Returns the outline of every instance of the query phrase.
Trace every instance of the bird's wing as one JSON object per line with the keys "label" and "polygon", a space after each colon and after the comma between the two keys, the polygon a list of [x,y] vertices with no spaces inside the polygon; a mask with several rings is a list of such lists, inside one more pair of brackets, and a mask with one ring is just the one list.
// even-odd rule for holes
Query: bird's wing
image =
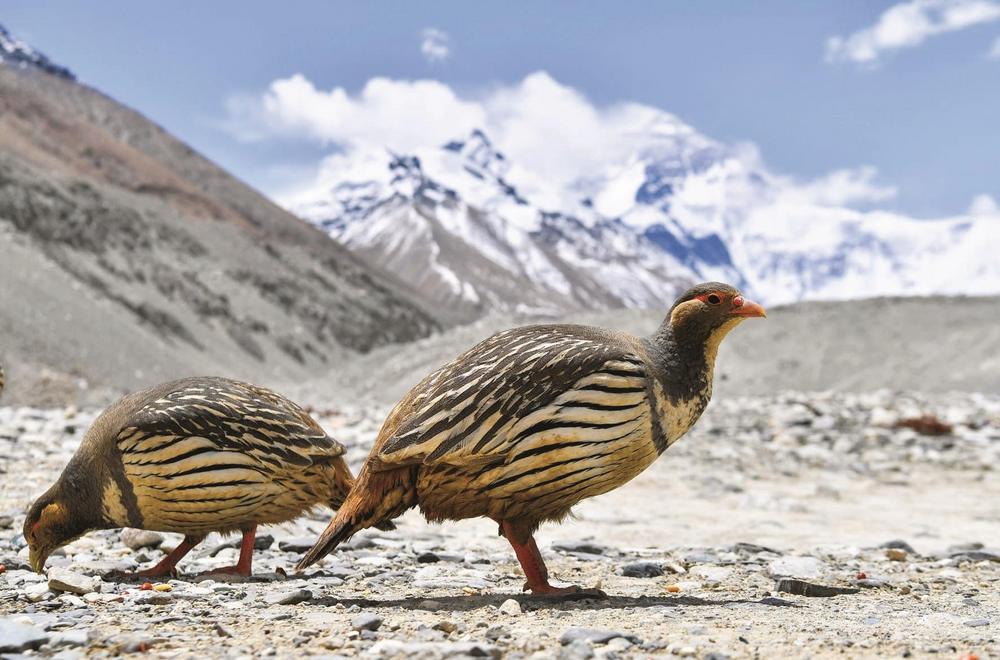
{"label": "bird's wing", "polygon": [[202,458],[206,461],[224,451],[231,458],[240,454],[247,466],[274,472],[300,469],[342,455],[346,449],[333,439],[298,405],[270,391],[234,381],[214,378],[186,380],[157,396],[150,397],[128,416],[117,436],[117,443],[127,465],[132,464],[168,466],[177,461]]}
{"label": "bird's wing", "polygon": [[640,406],[646,394],[646,373],[643,360],[625,343],[571,326],[534,326],[496,334],[429,376],[399,405],[387,423],[396,427],[377,444],[373,465],[378,469],[419,463],[428,464],[473,465],[509,461],[514,449],[529,437],[545,432],[585,437],[590,429],[607,428],[607,416],[641,415]]}

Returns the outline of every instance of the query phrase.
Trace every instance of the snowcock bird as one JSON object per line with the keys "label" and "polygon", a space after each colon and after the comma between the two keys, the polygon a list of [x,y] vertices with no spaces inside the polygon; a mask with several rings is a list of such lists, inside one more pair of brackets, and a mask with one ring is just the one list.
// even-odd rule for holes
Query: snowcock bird
{"label": "snowcock bird", "polygon": [[526,576],[525,589],[538,594],[581,593],[580,587],[553,587],[532,535],[542,522],[562,519],[578,501],[615,489],[639,474],[694,425],[710,400],[715,359],[721,341],[741,320],[765,316],[764,309],[724,283],[704,283],[690,289],[675,302],[656,334],[646,339],[600,328],[575,325],[535,325],[504,331],[489,338],[420,381],[390,412],[349,496],[325,531],[296,567],[302,571],[360,530],[392,519],[416,505],[430,522],[484,516],[493,519],[512,546]]}
{"label": "snowcock bird", "polygon": [[41,572],[50,553],[90,530],[129,527],[184,534],[184,540],[155,566],[136,575],[160,576],[172,573],[177,562],[210,532],[241,532],[243,536],[239,564],[216,572],[250,575],[256,526],[290,521],[320,503],[337,509],[354,481],[343,457],[344,447],[328,435],[302,408],[270,390],[223,378],[202,377],[174,381],[124,397],[98,416],[56,483],[31,506],[23,526],[33,570]]}

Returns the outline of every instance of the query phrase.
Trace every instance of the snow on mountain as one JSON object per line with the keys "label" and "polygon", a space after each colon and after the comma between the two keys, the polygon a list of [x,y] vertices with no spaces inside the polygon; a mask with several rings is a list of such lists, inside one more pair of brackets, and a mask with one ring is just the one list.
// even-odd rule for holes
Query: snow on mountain
{"label": "snow on mountain", "polygon": [[882,211],[854,211],[835,196],[817,194],[815,184],[803,185],[769,172],[754,153],[714,142],[667,113],[645,113],[629,137],[624,156],[560,189],[508,160],[481,129],[440,147],[420,149],[405,155],[376,150],[353,151],[328,157],[313,189],[285,202],[291,209],[327,230],[334,238],[410,282],[435,302],[472,316],[494,308],[552,311],[578,307],[663,307],[689,282],[711,279],[729,281],[770,305],[800,300],[942,293],[995,293],[1000,291],[1000,217],[997,213],[924,221]]}
{"label": "snow on mountain", "polygon": [[[321,187],[286,203],[291,209],[320,226],[348,247],[408,280],[434,302],[459,307],[472,316],[494,308],[554,312],[571,308],[664,307],[682,288],[708,274],[739,275],[721,261],[709,268],[707,262],[693,257],[686,244],[697,241],[680,228],[660,229],[657,236],[596,211],[588,200],[581,199],[570,212],[550,211],[538,206],[521,191],[521,183],[543,196],[563,193],[545,189],[546,183],[508,161],[483,132],[475,129],[467,138],[405,156],[379,150],[332,156],[325,163],[321,180],[338,182],[330,188]],[[669,240],[677,245],[676,249],[663,249]]]}
{"label": "snow on mountain", "polygon": [[17,39],[6,30],[3,25],[0,25],[0,63],[27,68],[35,68],[71,80],[75,80],[75,76],[66,68],[56,64],[47,57],[24,42]]}

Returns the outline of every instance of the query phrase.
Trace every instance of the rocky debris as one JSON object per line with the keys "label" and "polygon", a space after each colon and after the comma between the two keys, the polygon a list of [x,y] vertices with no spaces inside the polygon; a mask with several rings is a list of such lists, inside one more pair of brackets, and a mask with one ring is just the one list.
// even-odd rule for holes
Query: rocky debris
{"label": "rocky debris", "polygon": [[35,626],[18,621],[14,617],[2,616],[0,620],[0,653],[17,653],[37,649],[49,640],[49,635]]}
{"label": "rocky debris", "polygon": [[[47,578],[30,572],[21,529],[25,507],[59,474],[97,410],[0,408],[0,474],[20,476],[4,482],[0,510],[11,519],[0,528],[0,616],[32,627],[48,639],[33,649],[38,655],[119,653],[143,650],[183,657],[211,655],[220,641],[237,656],[286,656],[310,652],[343,657],[468,657],[577,658],[797,656],[885,656],[976,653],[982,658],[1000,654],[992,632],[1000,600],[993,586],[1000,577],[997,547],[974,541],[1000,538],[995,520],[978,503],[1000,495],[992,476],[1000,454],[1000,403],[986,396],[790,395],[713,403],[701,424],[633,484],[577,506],[578,521],[543,526],[536,537],[554,580],[586,586],[600,585],[612,598],[604,601],[537,598],[521,595],[524,577],[507,542],[484,520],[429,526],[414,511],[401,517],[398,532],[365,531],[301,577],[289,567],[330,521],[326,510],[266,531],[274,543],[255,553],[252,580],[203,575],[233,562],[239,537],[210,537],[183,560],[179,577],[142,584],[95,579],[113,568],[130,571],[156,563],[163,549],[129,548],[129,535],[115,530],[91,532],[49,557],[49,569],[94,579],[94,591],[82,594],[50,588]],[[387,410],[338,404],[337,411],[316,413],[321,424],[347,445],[353,468],[362,460]],[[874,406],[899,419],[928,410],[955,425],[954,435],[934,437],[870,422]],[[907,631],[906,639],[871,632],[891,624],[884,611],[898,613],[890,622]],[[855,597],[807,598],[818,589],[857,590]],[[383,621],[376,629],[353,624],[361,617]],[[957,514],[941,520],[941,503],[952,503]],[[560,638],[571,629],[591,630],[565,642]],[[904,561],[891,561],[889,549],[906,553]],[[559,533],[572,540],[547,546]],[[648,507],[658,497],[674,506]]]}
{"label": "rocky debris", "polygon": [[412,658],[416,660],[435,660],[441,658],[490,658],[496,660],[502,657],[500,650],[494,645],[477,642],[404,642],[396,640],[381,640],[372,646],[369,651],[373,657],[386,658]]}
{"label": "rocky debris", "polygon": [[778,581],[776,589],[779,592],[809,597],[831,597],[841,595],[849,595],[859,593],[860,589],[851,587],[839,587],[815,584],[801,580],[789,578],[785,578]]}

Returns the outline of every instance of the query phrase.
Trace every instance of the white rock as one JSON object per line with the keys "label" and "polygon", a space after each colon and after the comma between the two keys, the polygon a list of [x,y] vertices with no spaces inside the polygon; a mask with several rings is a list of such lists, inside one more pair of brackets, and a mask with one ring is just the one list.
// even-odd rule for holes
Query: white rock
{"label": "white rock", "polygon": [[52,569],[48,575],[48,588],[54,591],[61,592],[67,592],[80,595],[91,593],[96,590],[96,582],[94,578],[74,573],[64,569]]}
{"label": "white rock", "polygon": [[507,599],[500,605],[499,610],[501,613],[509,616],[516,616],[521,614],[522,610],[520,604],[515,599]]}
{"label": "white rock", "polygon": [[806,556],[788,556],[773,560],[769,565],[769,573],[775,577],[792,577],[802,579],[817,579],[826,573],[826,565],[817,558]]}

